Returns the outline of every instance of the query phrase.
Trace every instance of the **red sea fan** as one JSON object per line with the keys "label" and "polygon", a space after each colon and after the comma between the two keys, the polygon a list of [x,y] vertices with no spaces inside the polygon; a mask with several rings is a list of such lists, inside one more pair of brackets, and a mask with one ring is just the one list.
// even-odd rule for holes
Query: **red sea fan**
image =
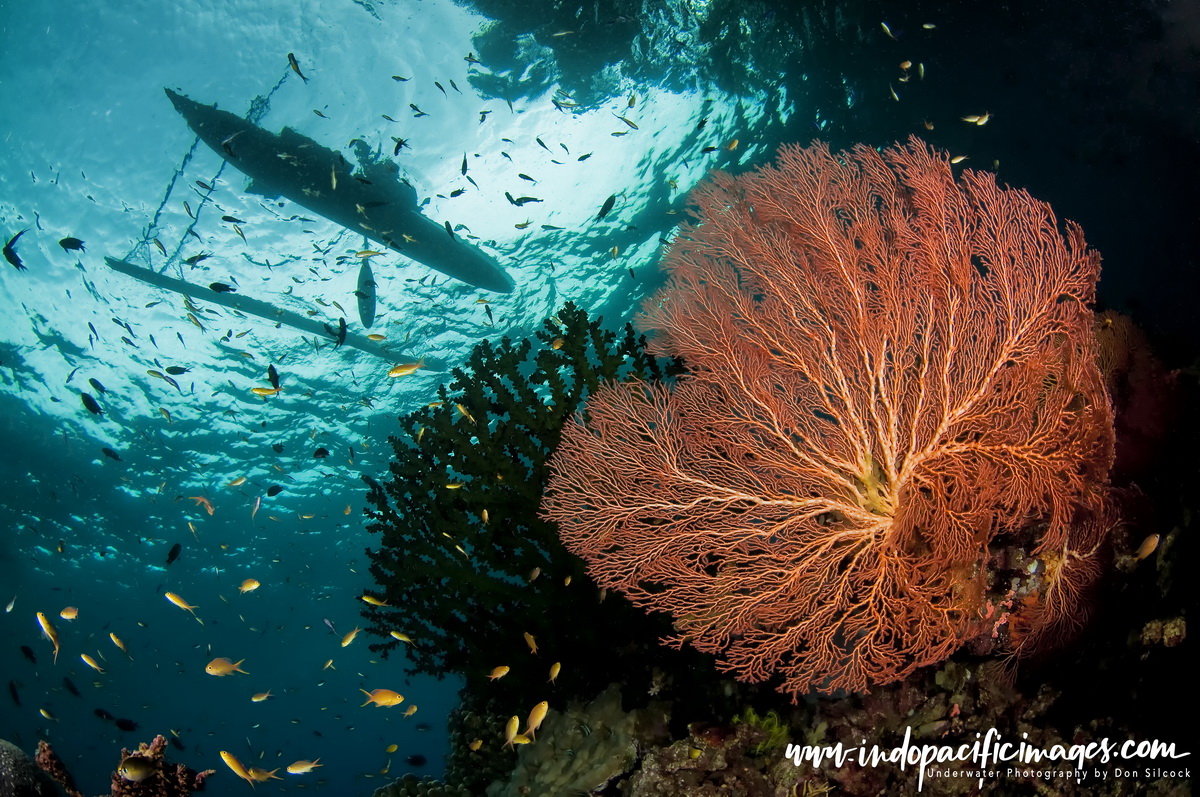
{"label": "red sea fan", "polygon": [[[586,404],[586,418],[569,425],[553,460],[543,511],[600,585],[619,590],[637,605],[671,614],[678,634],[670,641],[717,655],[723,668],[750,682],[775,678],[785,694],[869,689],[943,659],[973,636],[996,631],[987,599],[1010,589],[991,571],[992,547],[1017,545],[1048,562],[1068,562],[1071,574],[1085,574],[1098,545],[1077,516],[1099,512],[1112,456],[1112,416],[1096,360],[1091,311],[1100,260],[1072,222],[1062,231],[1050,208],[1022,191],[998,188],[991,174],[967,171],[956,181],[946,158],[915,140],[880,152],[862,146],[834,155],[824,146],[782,148],[777,165],[738,177],[719,173],[695,192],[699,218],[681,233],[666,259],[667,285],[648,302],[642,326],[655,331],[654,353],[682,357],[689,371],[672,386],[619,383],[599,390]],[[1074,609],[1070,591],[1039,603],[1037,626],[1056,624]],[[1029,592],[1048,589],[1045,578],[1023,582]]]}

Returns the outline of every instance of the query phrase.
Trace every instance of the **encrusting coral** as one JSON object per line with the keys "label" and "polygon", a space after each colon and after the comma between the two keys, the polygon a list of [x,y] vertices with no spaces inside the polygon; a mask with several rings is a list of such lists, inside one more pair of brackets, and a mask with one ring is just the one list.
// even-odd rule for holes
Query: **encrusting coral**
{"label": "encrusting coral", "polygon": [[[141,743],[136,751],[122,749],[118,765],[111,775],[110,797],[186,797],[194,792],[204,790],[206,780],[215,770],[196,771],[182,764],[172,764],[164,758],[168,739],[158,734],[150,744]],[[40,741],[38,749],[36,764],[64,789],[70,797],[83,797],[68,769],[48,742]],[[120,773],[123,766],[132,756],[140,762],[136,781]]]}

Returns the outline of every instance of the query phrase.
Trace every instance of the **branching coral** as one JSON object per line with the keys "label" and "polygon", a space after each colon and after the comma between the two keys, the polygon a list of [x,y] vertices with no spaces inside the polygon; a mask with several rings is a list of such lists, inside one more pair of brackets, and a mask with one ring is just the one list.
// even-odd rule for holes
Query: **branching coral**
{"label": "branching coral", "polygon": [[[582,687],[596,670],[595,683],[618,664],[623,638],[643,639],[658,656],[653,640],[664,631],[611,595],[606,599],[584,573],[583,564],[564,550],[552,524],[537,517],[549,455],[557,445],[563,425],[602,382],[636,379],[652,382],[675,373],[676,366],[650,358],[630,326],[619,336],[569,303],[530,340],[479,344],[433,403],[399,419],[403,434],[390,438],[395,454],[388,479],[381,484],[367,476],[369,530],[381,535],[379,548],[369,550],[372,575],[380,588],[374,597],[387,604],[364,609],[372,634],[381,639],[370,648],[385,655],[403,644],[418,673],[462,673],[473,684],[500,691],[545,691],[551,662],[569,658],[557,683]],[[500,664],[511,668],[503,679],[489,684],[484,677]],[[540,653],[534,657],[524,635],[531,634]],[[393,630],[413,641],[399,640]]]}

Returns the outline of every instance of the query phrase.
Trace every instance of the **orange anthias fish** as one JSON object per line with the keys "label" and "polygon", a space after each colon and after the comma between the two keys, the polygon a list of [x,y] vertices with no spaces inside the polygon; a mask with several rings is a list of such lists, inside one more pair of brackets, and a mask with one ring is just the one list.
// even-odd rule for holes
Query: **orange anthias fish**
{"label": "orange anthias fish", "polygon": [[352,631],[345,634],[341,641],[341,646],[346,647],[352,643],[360,631],[362,629],[355,627]]}
{"label": "orange anthias fish", "polygon": [[206,673],[215,676],[223,677],[231,675],[234,673],[250,674],[240,668],[240,666],[244,661],[244,659],[234,663],[229,658],[221,657],[216,657],[205,668]]}
{"label": "orange anthias fish", "polygon": [[535,739],[535,731],[539,729],[546,716],[548,709],[548,701],[541,701],[532,709],[529,715],[526,728],[523,735],[528,736],[531,740]]}
{"label": "orange anthias fish", "polygon": [[56,630],[43,612],[37,612],[36,617],[45,637],[54,645],[54,662],[56,662],[60,647],[59,638]]}
{"label": "orange anthias fish", "polygon": [[294,762],[287,767],[288,774],[303,774],[308,773],[317,767],[324,766],[318,763],[320,758],[311,761],[305,760],[299,760]]}
{"label": "orange anthias fish", "polygon": [[194,605],[190,605],[180,596],[172,592],[165,592],[164,597],[170,602],[178,607],[187,611],[202,625],[204,624],[193,611],[198,607]]}
{"label": "orange anthias fish", "polygon": [[233,754],[223,750],[221,750],[220,755],[225,764],[239,777],[247,781],[253,787],[255,781],[247,770]]}
{"label": "orange anthias fish", "polygon": [[369,692],[360,688],[361,692],[367,696],[367,700],[361,705],[364,706],[373,703],[377,706],[382,707],[390,707],[398,705],[404,700],[403,696],[393,690],[387,689],[376,689]]}
{"label": "orange anthias fish", "polygon": [[200,496],[188,496],[188,500],[194,500],[198,506],[203,506],[204,508],[210,516],[214,514],[214,508],[210,501],[206,497]]}

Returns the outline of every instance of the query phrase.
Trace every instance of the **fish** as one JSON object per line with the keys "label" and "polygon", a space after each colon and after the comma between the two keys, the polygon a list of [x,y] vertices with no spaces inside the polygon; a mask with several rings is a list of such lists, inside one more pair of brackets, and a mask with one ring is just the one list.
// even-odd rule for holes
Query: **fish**
{"label": "fish", "polygon": [[883,32],[891,39],[895,40],[895,37],[886,22],[881,22],[880,24]]}
{"label": "fish", "polygon": [[81,251],[86,252],[85,242],[83,240],[73,237],[64,237],[58,242],[64,251]]}
{"label": "fish", "polygon": [[[55,664],[60,648],[60,644],[57,632],[53,625],[43,612],[37,612],[36,617],[44,635],[54,645],[54,660]],[[32,655],[32,650],[25,655],[36,664],[36,660]]]}
{"label": "fish", "polygon": [[1140,561],[1150,556],[1157,549],[1161,536],[1156,533],[1147,536],[1140,545],[1135,554],[1135,561]]}
{"label": "fish", "polygon": [[422,358],[416,362],[400,364],[395,366],[389,370],[388,375],[391,378],[397,378],[410,375],[424,367],[424,359]]}
{"label": "fish", "polygon": [[531,740],[535,740],[535,731],[539,729],[546,716],[548,709],[548,701],[541,701],[533,707],[528,717],[526,728],[522,735],[528,736]]}
{"label": "fish", "polygon": [[104,709],[98,708],[94,710],[94,714],[101,719],[107,721],[111,721],[115,718],[113,715]]}
{"label": "fish", "polygon": [[168,566],[178,559],[181,552],[182,547],[180,543],[177,543],[172,546],[167,555],[166,564]]}
{"label": "fish", "polygon": [[344,635],[341,641],[341,647],[346,647],[350,645],[358,634],[361,629],[356,626],[353,630]]}
{"label": "fish", "polygon": [[279,494],[283,491],[283,487],[279,485],[270,485],[265,493],[269,497],[273,497]]}
{"label": "fish", "polygon": [[81,697],[81,694],[77,686],[71,681],[69,677],[64,676],[63,681],[64,687],[72,694],[77,697]]}
{"label": "fish", "polygon": [[28,645],[21,645],[20,649],[25,658],[35,665],[37,664],[37,659],[33,650]]}
{"label": "fish", "polygon": [[365,594],[360,596],[360,599],[370,605],[382,607],[390,606],[391,605],[384,600]]}
{"label": "fish", "polygon": [[132,720],[123,718],[116,718],[114,723],[118,729],[127,732],[132,732],[137,730],[139,724]]}
{"label": "fish", "polygon": [[290,774],[304,774],[310,772],[317,767],[324,766],[318,763],[320,758],[311,761],[305,760],[298,760],[287,766],[286,771]]}
{"label": "fish", "polygon": [[120,762],[117,772],[124,780],[137,783],[148,779],[159,773],[159,768],[154,759],[140,755],[129,755]]}
{"label": "fish", "polygon": [[20,231],[11,237],[3,247],[3,253],[5,258],[13,267],[19,271],[28,270],[16,251],[15,246],[20,237],[28,231],[28,227]]}
{"label": "fish", "polygon": [[124,642],[114,633],[110,632],[109,634],[111,642],[130,658],[132,658],[128,651]]}
{"label": "fish", "polygon": [[223,657],[216,657],[206,665],[205,672],[210,675],[219,677],[223,677],[231,675],[235,673],[250,674],[240,668],[240,666],[244,661],[244,659],[234,663],[229,658]]}
{"label": "fish", "polygon": [[237,758],[231,753],[222,749],[219,754],[226,765],[239,777],[245,780],[253,786],[254,780],[247,770]]}
{"label": "fish", "polygon": [[615,194],[606,199],[599,211],[596,220],[600,220],[606,217],[613,208],[617,199],[617,195]]}
{"label": "fish", "polygon": [[198,606],[189,604],[180,596],[172,592],[165,592],[164,597],[170,602],[180,608],[189,612],[202,626],[203,623],[194,611]]}
{"label": "fish", "polygon": [[210,283],[209,288],[215,292],[220,293],[231,293],[236,292],[236,288],[225,283],[218,282]]}
{"label": "fish", "polygon": [[17,683],[11,679],[8,683],[9,692],[14,704],[20,707],[21,703]]}
{"label": "fish", "polygon": [[328,457],[330,453],[326,448],[320,447],[313,452],[313,458],[322,459]]}
{"label": "fish", "polygon": [[263,702],[267,700],[272,697],[270,690],[266,692],[253,694],[250,701],[254,702]]}
{"label": "fish", "polygon": [[102,447],[101,450],[104,455],[105,456],[113,460],[118,462],[122,461],[122,460],[118,453],[112,449],[108,447]]}
{"label": "fish", "polygon": [[364,328],[369,329],[374,322],[376,310],[376,285],[369,261],[365,258],[360,266],[355,294],[358,302],[358,309],[360,321]]}
{"label": "fish", "polygon": [[279,390],[280,388],[280,380],[278,372],[273,364],[269,364],[267,373],[268,379],[274,389]]}
{"label": "fish", "polygon": [[99,673],[104,674],[105,670],[89,655],[85,653],[80,655],[80,658],[90,667]]}
{"label": "fish", "polygon": [[424,766],[427,762],[427,758],[423,755],[416,754],[406,757],[405,761],[410,766],[417,767]]}
{"label": "fish", "polygon": [[267,770],[255,767],[250,767],[248,772],[253,779],[258,782],[264,782],[270,779],[277,779],[281,780],[283,779],[275,775],[278,769],[267,771]]}
{"label": "fish", "polygon": [[91,413],[98,416],[103,414],[103,411],[96,399],[86,392],[81,392],[81,400],[85,408]]}
{"label": "fish", "polygon": [[287,56],[289,64],[292,70],[301,78],[303,82],[307,83],[308,79],[302,72],[294,53],[289,52]]}
{"label": "fish", "polygon": [[508,748],[514,746],[514,742],[519,728],[520,722],[519,716],[513,715],[506,724],[505,731],[505,743],[503,747]]}
{"label": "fish", "polygon": [[531,654],[537,655],[538,650],[535,638],[532,634],[525,632],[523,634],[525,641],[530,649]]}
{"label": "fish", "polygon": [[407,635],[399,631],[394,630],[390,631],[390,636],[400,641],[411,644],[413,643],[413,640]]}
{"label": "fish", "polygon": [[246,578],[239,586],[239,593],[244,594],[256,590],[261,586],[260,582],[252,578]]}
{"label": "fish", "polygon": [[215,510],[210,500],[203,496],[188,496],[187,499],[195,501],[197,506],[202,507],[207,511],[208,515],[212,516]]}
{"label": "fish", "polygon": [[387,689],[375,689],[370,691],[359,689],[363,694],[367,696],[367,701],[362,704],[363,707],[372,703],[379,707],[390,707],[398,705],[404,700],[403,696],[393,690]]}
{"label": "fish", "polygon": [[60,613],[60,617],[65,620],[72,621],[78,618],[78,607],[68,606],[63,609]]}
{"label": "fish", "polygon": [[246,477],[242,476],[234,479],[227,483],[226,487],[230,488],[239,486],[243,484],[247,481]]}
{"label": "fish", "polygon": [[10,601],[6,606],[5,613],[11,613],[15,605],[17,598],[15,594]]}
{"label": "fish", "polygon": [[259,387],[251,388],[251,394],[258,396],[265,397],[277,395],[281,392],[281,389],[276,387],[269,388]]}
{"label": "fish", "polygon": [[500,679],[510,672],[510,667],[501,665],[494,668],[486,677],[492,681]]}

